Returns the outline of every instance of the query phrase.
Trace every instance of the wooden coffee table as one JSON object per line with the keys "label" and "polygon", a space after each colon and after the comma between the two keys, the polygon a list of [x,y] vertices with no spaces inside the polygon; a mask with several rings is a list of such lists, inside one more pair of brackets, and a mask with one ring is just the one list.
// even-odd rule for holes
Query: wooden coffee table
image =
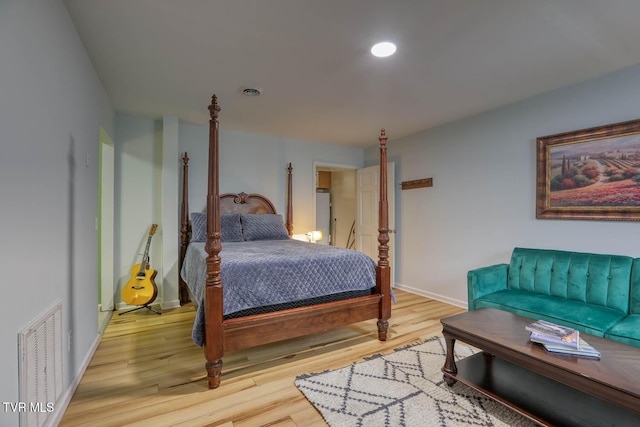
{"label": "wooden coffee table", "polygon": [[[525,326],[534,320],[496,309],[485,308],[452,316],[441,320],[447,348],[447,355],[442,371],[447,384],[452,385],[458,381],[515,410],[527,418],[544,425],[600,426],[605,425],[628,426],[640,426],[640,348],[581,333],[583,338],[601,352],[601,360],[550,354],[541,345],[530,342]],[[454,346],[457,339],[483,351],[456,362],[454,358]]]}

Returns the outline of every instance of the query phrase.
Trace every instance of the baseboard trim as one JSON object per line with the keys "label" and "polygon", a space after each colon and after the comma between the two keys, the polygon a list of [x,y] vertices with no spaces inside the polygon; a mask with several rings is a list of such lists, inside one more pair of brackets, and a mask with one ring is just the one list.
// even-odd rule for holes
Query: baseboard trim
{"label": "baseboard trim", "polygon": [[76,376],[65,390],[56,404],[55,410],[52,414],[52,416],[45,424],[46,427],[54,427],[58,426],[82,378],[91,360],[97,349],[103,335],[99,333],[92,344]]}
{"label": "baseboard trim", "polygon": [[443,302],[456,306],[461,308],[468,309],[468,302],[456,299],[430,292],[419,289],[406,285],[401,284],[396,282],[394,288],[402,290],[422,296]]}
{"label": "baseboard trim", "polygon": [[105,311],[103,313],[101,305],[99,305],[98,308],[99,313],[98,318],[99,318],[98,323],[98,332],[101,336],[103,334],[112,317],[113,313],[113,310]]}
{"label": "baseboard trim", "polygon": [[179,300],[174,300],[172,301],[163,301],[161,304],[161,306],[162,310],[166,310],[180,308],[181,305]]}

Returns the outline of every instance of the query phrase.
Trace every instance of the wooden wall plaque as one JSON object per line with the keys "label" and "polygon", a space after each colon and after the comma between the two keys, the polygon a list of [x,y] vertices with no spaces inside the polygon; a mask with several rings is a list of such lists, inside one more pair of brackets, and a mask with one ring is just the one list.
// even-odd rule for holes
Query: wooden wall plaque
{"label": "wooden wall plaque", "polygon": [[433,179],[431,178],[426,178],[424,179],[415,180],[409,181],[405,181],[401,183],[401,186],[402,190],[413,189],[417,188],[432,187],[433,185]]}

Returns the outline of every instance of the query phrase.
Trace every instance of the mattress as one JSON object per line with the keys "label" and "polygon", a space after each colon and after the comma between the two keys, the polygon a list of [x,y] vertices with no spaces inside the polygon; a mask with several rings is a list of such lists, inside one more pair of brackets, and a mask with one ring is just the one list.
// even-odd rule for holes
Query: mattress
{"label": "mattress", "polygon": [[[291,240],[258,240],[258,241],[224,242],[220,253],[223,290],[223,308],[225,319],[354,297],[373,293],[376,285],[376,264],[370,257],[358,251]],[[204,306],[202,302],[206,273],[206,254],[204,242],[192,242],[187,249],[181,274],[198,306],[192,334],[193,342],[203,346],[204,336]]]}

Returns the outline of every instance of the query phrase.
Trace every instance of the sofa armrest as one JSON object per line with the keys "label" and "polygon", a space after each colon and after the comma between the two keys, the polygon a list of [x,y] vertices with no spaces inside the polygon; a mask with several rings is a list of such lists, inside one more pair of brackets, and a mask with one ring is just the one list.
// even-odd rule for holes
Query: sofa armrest
{"label": "sofa armrest", "polygon": [[475,300],[483,296],[498,291],[507,289],[507,277],[509,264],[498,264],[468,271],[467,277],[468,295],[468,310],[475,310]]}

